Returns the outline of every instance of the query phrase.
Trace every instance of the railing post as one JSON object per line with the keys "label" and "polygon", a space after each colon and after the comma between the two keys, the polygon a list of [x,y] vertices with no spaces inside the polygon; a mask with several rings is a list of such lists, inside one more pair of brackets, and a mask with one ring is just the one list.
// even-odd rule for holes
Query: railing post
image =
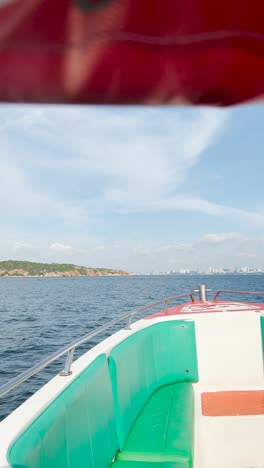
{"label": "railing post", "polygon": [[68,351],[66,358],[65,365],[63,371],[60,372],[60,376],[68,376],[72,374],[71,368],[72,360],[73,362],[73,357],[75,349],[76,348],[72,348],[72,349]]}
{"label": "railing post", "polygon": [[194,290],[194,292],[198,292],[199,294],[199,298],[201,302],[206,302],[207,300],[207,292],[210,292],[211,290],[212,289],[208,289],[207,290],[206,285],[202,284],[203,285],[199,285],[197,290]]}
{"label": "railing post", "polygon": [[199,297],[202,302],[205,302],[207,299],[207,293],[206,286],[202,284],[203,285],[199,285]]}
{"label": "railing post", "polygon": [[163,312],[165,313],[167,311],[168,305],[168,300],[165,300],[164,303],[164,307]]}
{"label": "railing post", "polygon": [[127,330],[131,330],[131,326],[132,314],[129,314],[128,317],[126,325],[124,329]]}

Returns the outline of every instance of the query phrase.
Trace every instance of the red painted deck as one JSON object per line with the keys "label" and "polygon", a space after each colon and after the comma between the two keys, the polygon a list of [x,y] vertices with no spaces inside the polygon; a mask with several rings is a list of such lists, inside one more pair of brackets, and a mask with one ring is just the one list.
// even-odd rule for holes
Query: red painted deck
{"label": "red painted deck", "polygon": [[198,301],[181,304],[170,308],[165,311],[164,310],[146,317],[146,319],[174,315],[185,315],[197,313],[204,313],[241,312],[253,311],[259,312],[264,310],[264,304],[260,303],[255,303],[251,302],[247,303],[232,301],[208,301],[204,302]]}

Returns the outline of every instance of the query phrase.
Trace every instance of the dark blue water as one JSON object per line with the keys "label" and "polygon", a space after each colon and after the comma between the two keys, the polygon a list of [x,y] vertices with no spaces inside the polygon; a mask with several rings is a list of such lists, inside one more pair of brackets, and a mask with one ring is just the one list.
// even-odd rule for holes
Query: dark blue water
{"label": "dark blue water", "polygon": [[[233,289],[257,291],[264,291],[264,275],[226,275],[222,276],[141,276],[119,277],[53,278],[0,278],[0,311],[1,329],[0,352],[0,386],[4,383],[61,347],[80,337],[110,320],[143,305],[166,297],[189,292],[199,284],[204,283],[213,290],[222,289]],[[62,369],[64,361],[63,359],[55,363],[14,390],[0,400],[0,420],[7,415],[54,375]],[[110,328],[110,332],[100,336],[85,345],[76,353],[76,357],[123,325]],[[233,298],[243,300],[242,296]],[[260,295],[255,301],[261,301]]]}

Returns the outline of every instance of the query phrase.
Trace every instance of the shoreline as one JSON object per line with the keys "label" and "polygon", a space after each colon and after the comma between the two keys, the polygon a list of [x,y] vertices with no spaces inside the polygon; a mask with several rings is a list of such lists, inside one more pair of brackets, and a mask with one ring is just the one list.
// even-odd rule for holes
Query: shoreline
{"label": "shoreline", "polygon": [[129,274],[115,274],[95,275],[58,275],[54,274],[50,275],[6,275],[0,276],[0,280],[2,278],[75,278],[94,277],[117,277],[123,276],[121,277],[134,276]]}
{"label": "shoreline", "polygon": [[6,275],[0,276],[0,279],[5,278],[71,278],[104,277],[119,277],[150,276],[156,276],[183,277],[187,278],[188,277],[195,277],[204,276],[208,277],[217,276],[260,276],[264,275],[264,272],[246,272],[248,273],[242,272],[233,273],[200,273],[190,274],[178,273],[174,274],[168,273],[129,273],[123,274],[115,273],[117,274],[89,275],[65,275],[61,274],[39,275]]}

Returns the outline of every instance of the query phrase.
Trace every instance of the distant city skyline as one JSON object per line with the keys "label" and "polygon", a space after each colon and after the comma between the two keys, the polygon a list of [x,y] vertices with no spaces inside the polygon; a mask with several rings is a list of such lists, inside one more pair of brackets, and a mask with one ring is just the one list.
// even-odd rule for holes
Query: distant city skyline
{"label": "distant city skyline", "polygon": [[207,269],[199,270],[195,270],[188,268],[181,268],[180,270],[156,271],[152,271],[144,274],[158,274],[171,275],[176,274],[189,275],[199,274],[197,275],[204,274],[208,275],[219,274],[231,274],[240,273],[244,274],[263,273],[264,275],[264,267],[256,269],[247,267],[238,268],[238,267],[233,268],[227,267],[210,267]]}
{"label": "distant city skyline", "polygon": [[1,213],[0,260],[13,259],[46,262],[65,262],[79,265],[120,269],[131,272],[180,270],[186,268],[203,271],[214,265],[226,265],[259,269],[264,265],[264,219],[263,176],[264,172],[263,141],[264,106],[259,104],[225,109],[174,107],[138,107],[50,106],[0,105],[0,207]]}

